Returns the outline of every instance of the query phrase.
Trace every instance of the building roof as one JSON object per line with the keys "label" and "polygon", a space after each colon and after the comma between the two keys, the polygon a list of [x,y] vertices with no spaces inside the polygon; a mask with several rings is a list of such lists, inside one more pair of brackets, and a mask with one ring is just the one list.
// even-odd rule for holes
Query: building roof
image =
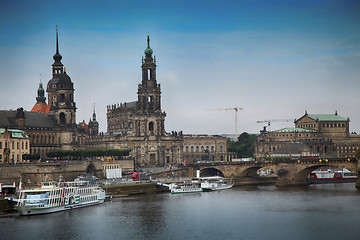
{"label": "building roof", "polygon": [[51,106],[47,105],[46,103],[40,102],[41,103],[37,102],[33,107],[31,110],[31,112],[36,112],[49,113]]}
{"label": "building roof", "polygon": [[[27,128],[54,128],[58,126],[56,124],[52,117],[48,114],[40,112],[32,112],[24,111],[24,118],[25,116],[24,127]],[[17,110],[0,110],[0,127],[5,128],[17,128],[16,118]]]}
{"label": "building roof", "polygon": [[340,116],[336,114],[308,114],[307,116],[315,120],[322,121],[346,121],[349,119]]}
{"label": "building roof", "polygon": [[274,132],[318,132],[316,131],[311,129],[299,128],[285,128],[281,129],[273,131]]}
{"label": "building roof", "polygon": [[[7,129],[7,130],[11,135],[11,138],[29,138],[24,132],[24,131],[16,129]],[[0,128],[0,138],[2,135],[6,130],[6,129],[2,128]]]}

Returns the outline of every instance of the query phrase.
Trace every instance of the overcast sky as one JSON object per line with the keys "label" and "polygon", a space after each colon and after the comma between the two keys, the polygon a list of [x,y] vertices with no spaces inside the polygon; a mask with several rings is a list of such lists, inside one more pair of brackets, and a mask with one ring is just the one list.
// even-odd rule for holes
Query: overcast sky
{"label": "overcast sky", "polygon": [[[77,106],[77,122],[90,120],[94,102],[101,131],[106,132],[106,105],[137,100],[137,87],[141,80],[141,58],[146,47],[146,37],[149,31],[153,51],[157,61],[157,79],[162,91],[162,108],[167,114],[165,121],[166,130],[197,134],[230,134],[235,132],[235,112],[220,109],[242,107],[243,111],[238,111],[238,132],[258,133],[267,123],[257,124],[261,120],[301,118],[306,110],[310,114],[332,114],[337,110],[339,115],[351,118],[350,131],[360,132],[360,0],[251,0],[217,1],[213,0],[115,1],[98,1],[0,0],[0,109],[14,109],[21,107],[30,111],[36,102],[37,90],[41,78],[45,86],[52,77],[51,70],[55,48],[56,24],[59,24],[59,45],[62,61],[75,86],[75,99]],[[271,130],[294,126],[293,121],[271,124]]]}

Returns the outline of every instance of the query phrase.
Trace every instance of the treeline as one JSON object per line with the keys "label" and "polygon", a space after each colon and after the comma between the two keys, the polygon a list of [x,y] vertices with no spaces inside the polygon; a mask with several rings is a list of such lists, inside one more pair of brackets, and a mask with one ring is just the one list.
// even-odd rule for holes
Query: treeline
{"label": "treeline", "polygon": [[38,154],[23,154],[22,157],[23,160],[38,160],[40,159],[40,155]]}
{"label": "treeline", "polygon": [[47,157],[52,158],[65,159],[70,158],[81,159],[85,157],[93,158],[96,157],[111,157],[120,158],[123,156],[128,156],[130,151],[129,150],[117,149],[89,149],[85,150],[54,150],[47,153]]}
{"label": "treeline", "polygon": [[247,158],[254,157],[256,140],[257,140],[257,135],[255,134],[249,134],[246,132],[244,132],[238,137],[237,141],[233,141],[229,139],[227,141],[227,148],[228,152],[232,152],[237,154],[237,158]]}

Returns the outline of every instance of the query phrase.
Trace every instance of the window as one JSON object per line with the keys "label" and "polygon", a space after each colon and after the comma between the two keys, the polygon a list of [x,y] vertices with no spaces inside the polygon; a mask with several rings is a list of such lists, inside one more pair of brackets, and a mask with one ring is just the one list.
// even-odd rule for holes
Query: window
{"label": "window", "polygon": [[59,118],[60,124],[66,124],[66,118],[65,113],[61,112],[63,113],[60,113]]}
{"label": "window", "polygon": [[151,122],[149,124],[149,131],[154,131],[154,124],[155,123]]}
{"label": "window", "polygon": [[10,141],[12,142],[12,149],[14,149],[14,141]]}
{"label": "window", "polygon": [[19,149],[19,142],[17,142],[17,149]]}
{"label": "window", "polygon": [[0,142],[0,149],[2,149],[2,142]]}

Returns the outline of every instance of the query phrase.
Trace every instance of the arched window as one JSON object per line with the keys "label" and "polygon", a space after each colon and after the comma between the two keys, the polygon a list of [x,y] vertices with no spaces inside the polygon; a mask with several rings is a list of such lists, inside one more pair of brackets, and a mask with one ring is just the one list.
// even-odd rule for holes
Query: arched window
{"label": "arched window", "polygon": [[187,146],[186,145],[185,152],[188,152],[189,151],[189,147]]}
{"label": "arched window", "polygon": [[60,112],[59,119],[60,124],[66,124],[66,117],[65,113],[62,112],[61,114]]}
{"label": "arched window", "polygon": [[154,124],[155,123],[151,122],[149,124],[149,131],[154,131]]}
{"label": "arched window", "polygon": [[191,152],[194,152],[194,148],[195,147],[191,146]]}
{"label": "arched window", "polygon": [[196,152],[199,152],[199,148],[200,147],[196,146]]}

